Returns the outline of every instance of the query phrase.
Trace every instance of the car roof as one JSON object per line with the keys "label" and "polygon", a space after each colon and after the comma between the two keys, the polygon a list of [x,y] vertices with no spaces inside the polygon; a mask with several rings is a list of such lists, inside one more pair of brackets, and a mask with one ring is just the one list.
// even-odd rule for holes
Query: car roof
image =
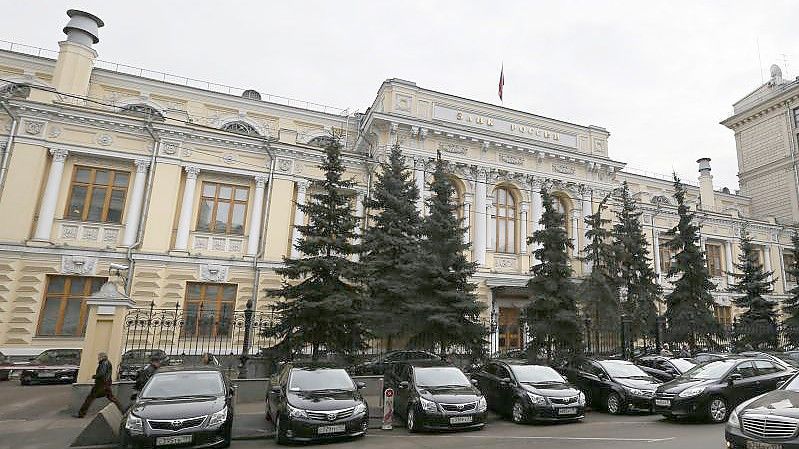
{"label": "car roof", "polygon": [[192,366],[188,367],[184,366],[165,366],[158,369],[154,374],[158,374],[165,373],[163,374],[180,372],[189,373],[215,372],[223,374],[221,370],[217,367],[213,366]]}
{"label": "car roof", "polygon": [[455,367],[452,364],[441,360],[410,360],[398,363],[408,365],[414,367],[422,368],[433,367]]}
{"label": "car roof", "polygon": [[337,364],[331,362],[319,361],[293,361],[285,363],[291,369],[315,370],[330,369],[344,369]]}

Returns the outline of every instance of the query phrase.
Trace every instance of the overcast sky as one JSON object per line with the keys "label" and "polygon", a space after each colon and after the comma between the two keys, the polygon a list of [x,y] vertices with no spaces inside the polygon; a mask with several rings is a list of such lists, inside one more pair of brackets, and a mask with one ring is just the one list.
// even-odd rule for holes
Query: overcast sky
{"label": "overcast sky", "polygon": [[100,31],[99,58],[225,84],[362,111],[370,105],[382,80],[394,77],[415,81],[419,86],[496,104],[500,65],[505,62],[505,106],[579,124],[604,126],[611,132],[610,156],[632,167],[658,173],[678,172],[691,179],[697,178],[696,158],[711,156],[716,188],[737,186],[734,133],[717,123],[731,114],[733,103],[757,87],[773,62],[781,65],[785,78],[793,78],[799,67],[798,3],[789,1],[575,1],[571,2],[433,1],[167,1],[0,0],[0,39],[57,50],[68,8],[82,8],[97,15],[107,23]]}

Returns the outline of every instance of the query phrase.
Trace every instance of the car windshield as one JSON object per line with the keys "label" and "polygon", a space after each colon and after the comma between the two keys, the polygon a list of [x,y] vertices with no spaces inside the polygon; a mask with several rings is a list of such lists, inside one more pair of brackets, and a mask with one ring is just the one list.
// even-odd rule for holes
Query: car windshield
{"label": "car windshield", "polygon": [[211,396],[220,396],[224,395],[224,383],[219,372],[208,371],[210,372],[172,372],[156,373],[148,382],[141,392],[140,397],[147,399],[164,399],[184,397]]}
{"label": "car windshield", "polygon": [[610,377],[617,378],[650,378],[647,374],[637,366],[629,362],[613,361],[605,361],[600,363],[608,373]]}
{"label": "car windshield", "polygon": [[446,386],[459,387],[466,387],[471,386],[469,379],[465,376],[461,370],[455,367],[417,367],[414,371],[415,384],[420,387],[442,387]]}
{"label": "car windshield", "polygon": [[561,375],[550,367],[537,365],[512,365],[511,369],[516,377],[518,382],[523,383],[561,383],[565,382]]}
{"label": "car windshield", "polygon": [[781,389],[787,390],[795,392],[799,392],[799,376],[794,376],[794,377],[790,379],[790,381],[785,384]]}
{"label": "car windshield", "polygon": [[123,354],[122,361],[126,363],[149,362],[151,355],[162,356],[161,352],[156,350],[132,350]]}
{"label": "car windshield", "polygon": [[683,377],[698,379],[720,379],[728,372],[730,368],[737,364],[738,360],[719,360],[696,366],[683,374]]}
{"label": "car windshield", "polygon": [[696,366],[696,364],[686,359],[670,359],[671,363],[681,372],[683,373],[687,371]]}
{"label": "car windshield", "polygon": [[304,369],[298,368],[291,371],[289,387],[289,391],[314,391],[337,390],[352,390],[356,387],[353,382],[345,370],[341,369]]}

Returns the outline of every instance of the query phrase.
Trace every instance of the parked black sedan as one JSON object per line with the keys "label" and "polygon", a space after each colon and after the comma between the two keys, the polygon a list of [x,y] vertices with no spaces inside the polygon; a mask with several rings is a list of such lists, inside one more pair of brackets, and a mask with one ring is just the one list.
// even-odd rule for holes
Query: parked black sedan
{"label": "parked black sedan", "polygon": [[585,359],[579,365],[567,368],[567,378],[585,394],[587,403],[596,408],[603,408],[613,415],[635,410],[651,412],[652,406],[652,400],[655,390],[660,383],[631,362],[622,360],[610,359],[605,360],[591,359]]}
{"label": "parked black sedan", "polygon": [[521,423],[531,421],[575,421],[583,418],[585,411],[585,395],[566,381],[560,374],[550,367],[539,365],[529,365],[522,361],[513,360],[511,361],[493,361],[486,364],[478,371],[472,374],[472,378],[477,380],[477,386],[486,398],[489,408],[500,414],[511,418],[514,423]]}
{"label": "parked black sedan", "polygon": [[410,432],[426,430],[448,430],[473,428],[481,428],[486,424],[487,400],[459,368],[437,361],[420,361],[395,364],[385,375],[385,385],[395,389],[394,409],[397,415],[405,418],[407,427]]}
{"label": "parked black sedan", "polygon": [[799,376],[796,375],[779,388],[744,402],[732,411],[726,424],[725,435],[728,449],[747,449],[753,447],[767,449],[799,449],[799,391]]}
{"label": "parked black sedan", "polygon": [[170,358],[162,349],[135,349],[126,351],[122,356],[119,366],[118,380],[135,380],[139,372],[148,365],[152,357],[156,357],[160,359],[162,366],[170,365]]}
{"label": "parked black sedan", "polygon": [[705,418],[714,423],[720,423],[725,421],[730,410],[742,402],[753,397],[776,388],[778,383],[792,376],[795,371],[776,364],[769,360],[760,358],[739,357],[711,362],[697,366],[676,379],[660,386],[657,390],[654,402],[656,412],[671,418],[694,417]]}
{"label": "parked black sedan", "polygon": [[72,383],[76,382],[81,358],[81,349],[49,349],[44,351],[24,365],[19,365],[20,369],[20,383],[23,385],[28,385],[44,383]]}
{"label": "parked black sedan", "polygon": [[154,374],[145,385],[133,404],[123,416],[121,427],[121,448],[128,448],[174,446],[193,448],[211,448],[226,447],[230,446],[234,409],[233,397],[235,390],[221,371],[212,368],[196,369],[185,369],[163,368]]}
{"label": "parked black sedan", "polygon": [[430,352],[418,350],[398,350],[388,352],[381,356],[354,366],[350,369],[353,375],[383,375],[387,366],[392,363],[401,362],[411,360],[440,360],[440,357]]}
{"label": "parked black sedan", "polygon": [[668,357],[656,355],[644,356],[636,360],[636,364],[645,372],[658,380],[662,382],[669,381],[682,374],[697,365],[689,359]]}
{"label": "parked black sedan", "polygon": [[368,427],[368,405],[359,390],[366,386],[362,383],[356,384],[345,370],[328,365],[295,363],[288,363],[282,367],[281,371],[274,379],[266,398],[266,418],[274,423],[277,444],[284,444],[290,441],[305,441],[322,440],[346,437],[360,437],[365,435]]}

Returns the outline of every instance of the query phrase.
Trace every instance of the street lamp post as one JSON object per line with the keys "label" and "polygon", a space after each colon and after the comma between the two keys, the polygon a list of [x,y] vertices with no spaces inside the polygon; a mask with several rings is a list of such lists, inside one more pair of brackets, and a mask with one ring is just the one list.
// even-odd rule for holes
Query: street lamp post
{"label": "street lamp post", "polygon": [[586,316],[584,319],[585,330],[585,334],[587,346],[587,352],[588,354],[592,354],[591,340],[591,326],[592,320],[590,316]]}

